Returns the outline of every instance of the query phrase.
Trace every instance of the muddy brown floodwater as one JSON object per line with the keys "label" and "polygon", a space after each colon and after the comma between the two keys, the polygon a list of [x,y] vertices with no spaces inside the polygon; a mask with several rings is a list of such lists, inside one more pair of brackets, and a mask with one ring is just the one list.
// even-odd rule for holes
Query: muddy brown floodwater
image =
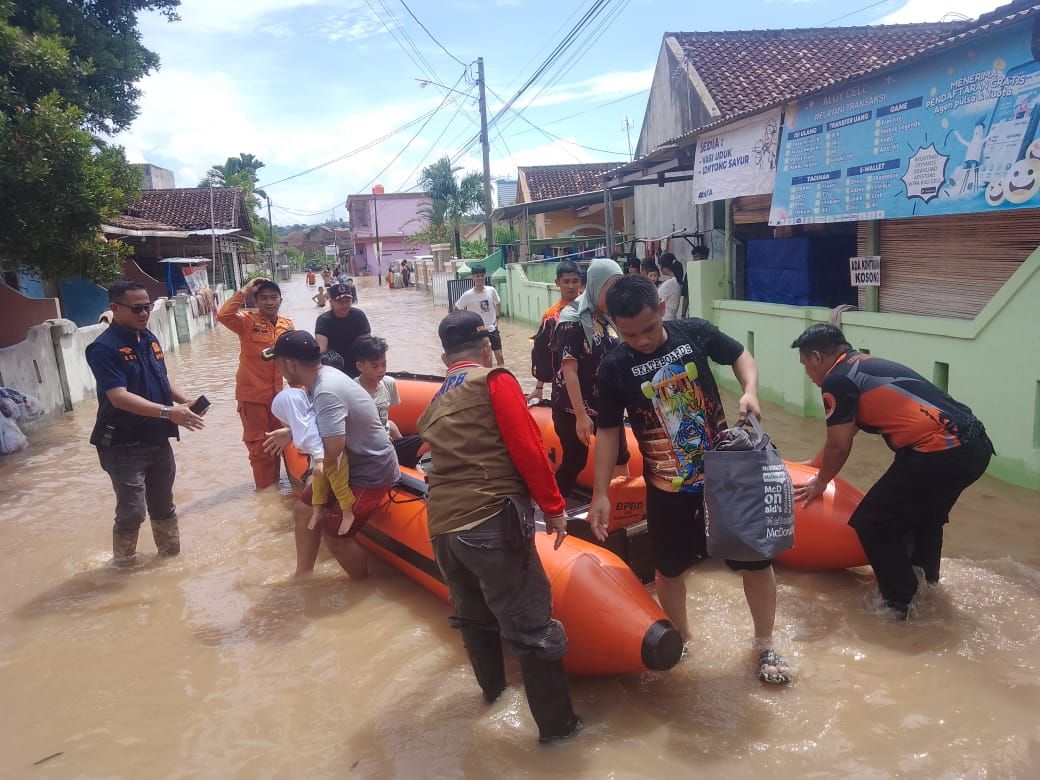
{"label": "muddy brown floodwater", "polygon": [[[107,567],[114,498],[88,439],[96,407],[90,403],[33,433],[30,451],[0,459],[0,689],[0,777],[257,778],[328,777],[814,777],[1029,778],[1040,774],[1040,496],[985,477],[963,497],[948,528],[942,586],[923,595],[915,619],[899,624],[877,615],[870,580],[857,574],[779,571],[778,645],[797,664],[798,680],[785,691],[761,687],[751,675],[750,624],[738,577],[711,563],[689,576],[689,611],[697,639],[688,657],[670,672],[573,681],[574,700],[588,727],[579,739],[559,747],[539,748],[513,663],[510,688],[498,703],[486,707],[472,678],[458,636],[447,627],[447,606],[389,567],[376,562],[369,580],[352,583],[324,552],[313,580],[292,582],[294,555],[287,496],[254,493],[233,399],[237,338],[218,328],[168,358],[172,373],[189,394],[203,392],[213,401],[204,432],[186,433],[175,447],[179,470],[176,487],[184,550],[179,559],[158,563],[147,529],[142,534],[143,563],[129,573]],[[440,368],[435,326],[442,314],[422,292],[362,286],[359,305],[390,344],[390,368],[432,373]],[[793,417],[766,405],[767,425],[788,458],[807,458],[823,438],[822,423]],[[876,437],[860,436],[844,475],[865,489],[890,458]],[[508,362],[528,384],[530,326],[506,322],[503,328]],[[317,311],[300,276],[286,286],[286,313],[310,329]]]}

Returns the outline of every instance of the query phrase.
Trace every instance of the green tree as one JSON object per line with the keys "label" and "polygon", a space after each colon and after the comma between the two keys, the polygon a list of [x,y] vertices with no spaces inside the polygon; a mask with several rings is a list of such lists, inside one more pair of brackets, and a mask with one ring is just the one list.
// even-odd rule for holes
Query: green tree
{"label": "green tree", "polygon": [[446,156],[424,168],[420,177],[420,184],[430,198],[430,203],[422,208],[420,212],[432,234],[449,230],[454,239],[456,256],[462,258],[461,228],[466,218],[483,204],[483,182],[481,174],[473,172],[467,174],[460,180],[455,177],[462,167],[452,166],[450,158]]}
{"label": "green tree", "polygon": [[230,157],[222,164],[212,166],[200,183],[199,187],[238,187],[242,191],[247,213],[254,234],[262,247],[271,247],[271,234],[267,221],[261,211],[260,195],[266,198],[266,193],[257,189],[258,171],[266,165],[254,155],[247,153],[240,153],[238,157]]}
{"label": "green tree", "polygon": [[130,167],[121,148],[108,145],[94,134],[110,134],[126,128],[136,116],[139,90],[133,85],[158,66],[158,57],[140,44],[136,15],[143,10],[158,10],[173,21],[179,0],[107,0],[103,2],[69,2],[65,0],[35,0],[31,3],[0,0],[0,257],[50,280],[77,273],[102,282],[118,277],[127,249],[117,242],[106,242],[99,230],[103,221],[122,213],[139,194],[139,176]]}

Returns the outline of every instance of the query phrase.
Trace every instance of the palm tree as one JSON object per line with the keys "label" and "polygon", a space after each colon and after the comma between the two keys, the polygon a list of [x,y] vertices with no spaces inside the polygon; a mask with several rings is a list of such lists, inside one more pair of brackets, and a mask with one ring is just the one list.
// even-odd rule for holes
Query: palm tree
{"label": "palm tree", "polygon": [[460,180],[456,179],[456,174],[462,167],[453,166],[449,157],[445,156],[434,163],[424,168],[420,178],[420,184],[430,197],[430,204],[423,209],[422,213],[433,232],[450,227],[454,238],[456,257],[462,257],[461,238],[461,227],[466,217],[474,213],[483,204],[483,182],[481,174],[474,172],[467,174]]}

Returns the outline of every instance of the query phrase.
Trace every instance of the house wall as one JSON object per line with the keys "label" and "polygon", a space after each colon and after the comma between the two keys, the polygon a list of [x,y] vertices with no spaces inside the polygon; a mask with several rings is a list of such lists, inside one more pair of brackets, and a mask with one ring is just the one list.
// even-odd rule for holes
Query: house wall
{"label": "house wall", "polygon": [[[671,38],[665,37],[661,47],[636,152],[637,157],[648,154],[662,144],[719,118],[718,113],[707,94],[691,81],[689,66],[684,65],[681,51]],[[711,205],[694,206],[694,182],[686,181],[663,186],[637,186],[634,191],[634,231],[639,238],[656,238],[680,229],[708,231],[713,229]],[[684,241],[673,241],[670,248],[681,261],[690,260],[690,246]]]}
{"label": "house wall", "polygon": [[[536,238],[541,239],[571,236],[577,228],[593,226],[599,229],[600,235],[605,235],[605,226],[602,212],[582,217],[577,215],[573,208],[544,214],[540,214],[535,216]],[[624,208],[620,203],[615,205],[613,209],[615,230],[621,230],[624,224]]]}
{"label": "house wall", "polygon": [[0,281],[0,311],[2,315],[0,322],[0,347],[9,347],[22,341],[31,327],[60,316],[60,311],[57,299],[28,297]]}
{"label": "house wall", "polygon": [[[399,236],[403,232],[405,236],[410,236],[422,229],[425,220],[419,215],[420,207],[430,201],[425,196],[418,195],[414,197],[398,198],[397,197],[377,198],[379,233],[381,239],[385,242],[392,236]],[[373,199],[369,198],[365,201],[368,217],[368,225],[352,226],[355,240],[375,237],[375,222],[373,214]]]}
{"label": "house wall", "polygon": [[96,323],[100,314],[109,307],[107,289],[83,277],[71,277],[61,280],[60,287],[65,317],[79,325],[84,326]]}
{"label": "house wall", "polygon": [[[853,345],[904,364],[931,380],[939,380],[939,362],[948,366],[948,391],[953,397],[969,405],[986,426],[997,452],[988,471],[996,477],[1027,487],[1040,490],[1040,330],[1036,326],[1036,301],[1040,299],[1040,248],[1016,272],[974,321],[868,312],[848,312],[843,315],[843,328]],[[797,414],[823,417],[819,391],[805,376],[790,342],[810,324],[827,321],[828,310],[716,299],[710,308],[710,318],[725,332],[747,344],[749,333],[754,334],[754,354],[760,369],[760,396],[778,403]],[[735,390],[733,378],[721,371],[719,377],[723,385]]]}

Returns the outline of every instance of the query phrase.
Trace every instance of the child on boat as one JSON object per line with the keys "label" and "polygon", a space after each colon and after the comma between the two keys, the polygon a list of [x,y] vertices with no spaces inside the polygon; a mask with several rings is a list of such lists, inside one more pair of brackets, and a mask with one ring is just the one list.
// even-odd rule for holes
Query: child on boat
{"label": "child on boat", "polygon": [[318,291],[315,296],[312,296],[312,300],[314,300],[319,308],[324,308],[329,296],[326,292],[324,286],[319,286]]}
{"label": "child on boat", "polygon": [[[321,522],[322,509],[329,499],[330,489],[342,510],[344,524],[350,525],[353,521],[354,496],[349,486],[349,460],[344,452],[333,466],[325,467],[323,441],[318,433],[313,405],[305,392],[296,388],[286,388],[276,395],[272,403],[272,414],[291,430],[293,442],[298,450],[310,457],[312,472],[312,515],[307,527],[312,530]],[[342,366],[342,358],[334,351],[322,355],[322,364],[335,366],[337,360]]]}

